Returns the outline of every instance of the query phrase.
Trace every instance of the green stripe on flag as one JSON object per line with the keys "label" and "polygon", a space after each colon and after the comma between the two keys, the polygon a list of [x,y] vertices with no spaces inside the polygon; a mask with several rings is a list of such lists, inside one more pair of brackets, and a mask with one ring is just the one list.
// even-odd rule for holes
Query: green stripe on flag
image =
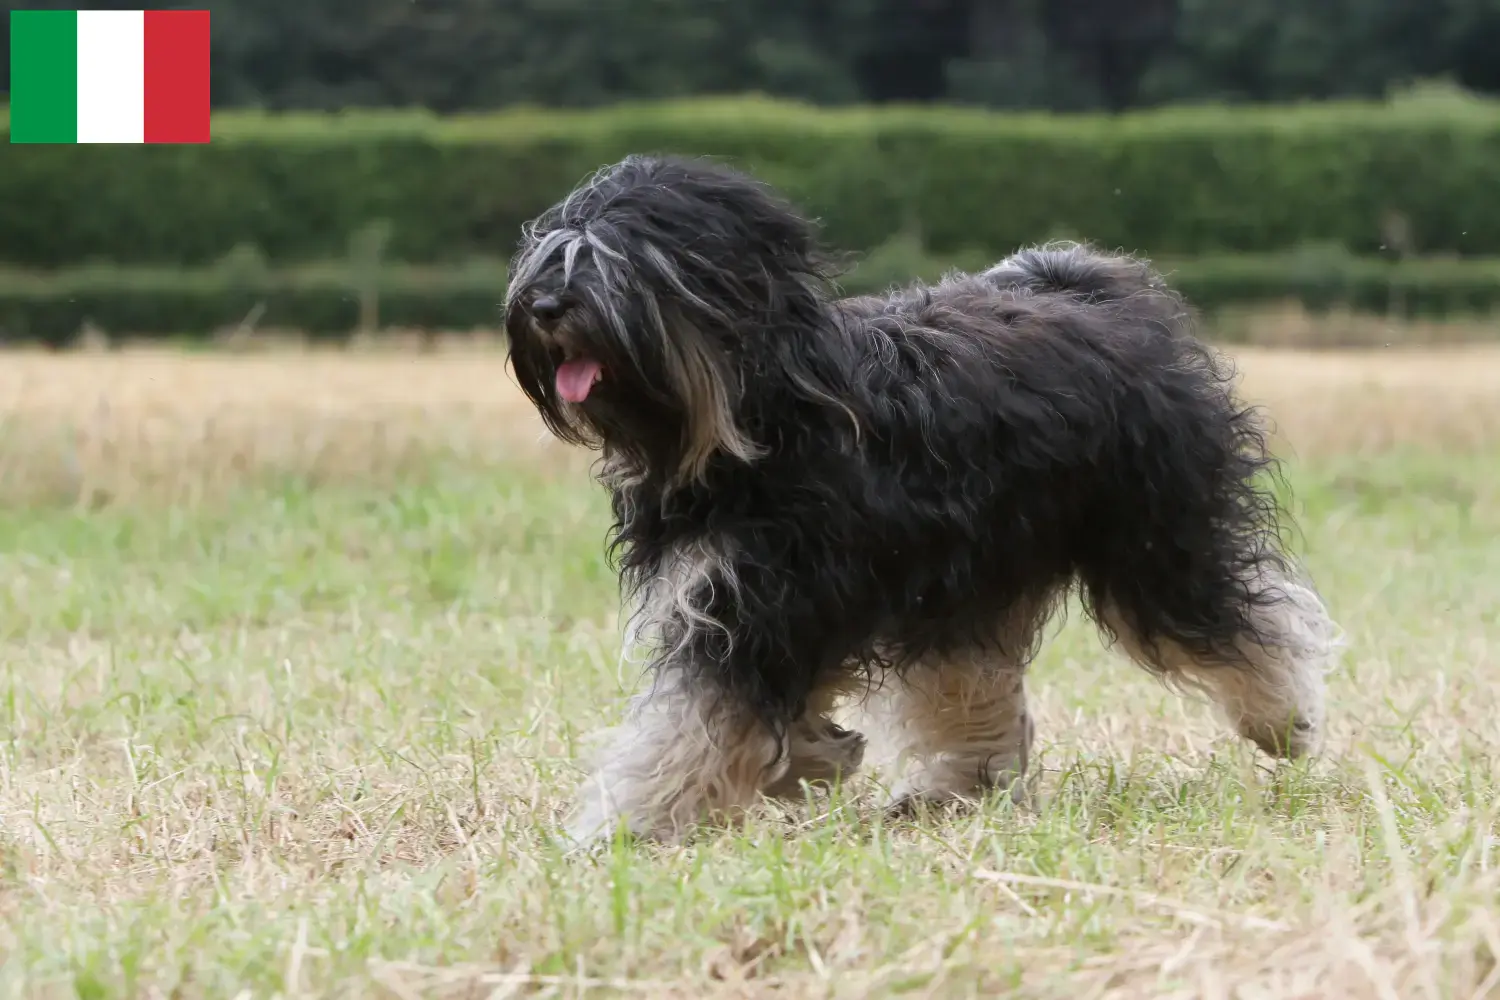
{"label": "green stripe on flag", "polygon": [[77,139],[77,11],[11,11],[10,142],[15,143],[75,143]]}

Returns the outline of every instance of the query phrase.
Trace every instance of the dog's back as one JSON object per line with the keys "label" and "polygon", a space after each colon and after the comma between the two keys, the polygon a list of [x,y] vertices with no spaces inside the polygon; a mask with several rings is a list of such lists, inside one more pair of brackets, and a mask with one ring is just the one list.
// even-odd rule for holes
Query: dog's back
{"label": "dog's back", "polygon": [[1059,243],[1023,249],[983,272],[981,276],[1004,288],[1017,288],[1036,293],[1059,293],[1076,295],[1097,302],[1124,300],[1133,296],[1165,297],[1175,302],[1181,301],[1149,263],[1124,255],[1106,255],[1079,244]]}

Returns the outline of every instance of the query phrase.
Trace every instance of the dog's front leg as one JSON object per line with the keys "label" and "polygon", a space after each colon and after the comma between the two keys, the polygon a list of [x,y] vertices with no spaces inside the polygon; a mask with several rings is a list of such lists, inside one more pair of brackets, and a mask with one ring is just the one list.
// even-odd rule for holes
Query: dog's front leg
{"label": "dog's front leg", "polygon": [[736,561],[716,554],[750,547],[719,544],[685,549],[642,593],[626,646],[652,650],[650,684],[634,698],[622,725],[606,735],[599,762],[585,786],[568,828],[575,842],[586,843],[609,837],[622,824],[636,836],[673,842],[699,822],[731,820],[760,796],[797,794],[801,781],[828,782],[859,767],[864,738],[833,725],[826,716],[846,677],[840,666],[846,654],[828,615],[787,585],[806,576],[761,555]]}
{"label": "dog's front leg", "polygon": [[757,716],[704,672],[670,662],[655,669],[648,688],[634,698],[623,724],[606,734],[596,768],[579,793],[579,800],[568,825],[569,837],[580,847],[611,837],[622,823],[632,835],[667,842],[678,840],[697,822],[729,819],[756,800],[759,789],[776,776],[772,769],[778,758],[778,740]]}

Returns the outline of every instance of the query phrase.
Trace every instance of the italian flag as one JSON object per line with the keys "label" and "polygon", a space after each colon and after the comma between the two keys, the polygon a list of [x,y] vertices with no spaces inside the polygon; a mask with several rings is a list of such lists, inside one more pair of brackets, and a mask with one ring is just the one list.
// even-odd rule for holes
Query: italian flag
{"label": "italian flag", "polygon": [[11,12],[10,142],[21,143],[207,143],[210,138],[210,14],[208,10],[96,11],[16,11]]}

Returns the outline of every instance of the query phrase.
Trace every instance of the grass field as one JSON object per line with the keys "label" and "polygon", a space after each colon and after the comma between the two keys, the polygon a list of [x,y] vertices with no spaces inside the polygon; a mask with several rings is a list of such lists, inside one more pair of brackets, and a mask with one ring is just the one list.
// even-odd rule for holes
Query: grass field
{"label": "grass field", "polygon": [[861,783],[679,848],[619,848],[594,861],[566,858],[551,836],[576,780],[577,738],[614,715],[630,678],[618,676],[614,581],[600,553],[606,512],[583,457],[547,442],[493,352],[472,346],[423,357],[387,353],[184,356],[152,354],[0,355],[0,995],[49,997],[873,996],[1462,998],[1500,995],[1500,350],[1240,353],[1247,395],[1268,405],[1287,456],[1307,557],[1352,643],[1334,676],[1331,749],[1314,764],[1275,767],[1229,737],[1204,706],[1181,701],[1104,649],[1074,617],[1047,647],[1033,672],[1040,750],[1032,802],[886,822],[869,810]]}

